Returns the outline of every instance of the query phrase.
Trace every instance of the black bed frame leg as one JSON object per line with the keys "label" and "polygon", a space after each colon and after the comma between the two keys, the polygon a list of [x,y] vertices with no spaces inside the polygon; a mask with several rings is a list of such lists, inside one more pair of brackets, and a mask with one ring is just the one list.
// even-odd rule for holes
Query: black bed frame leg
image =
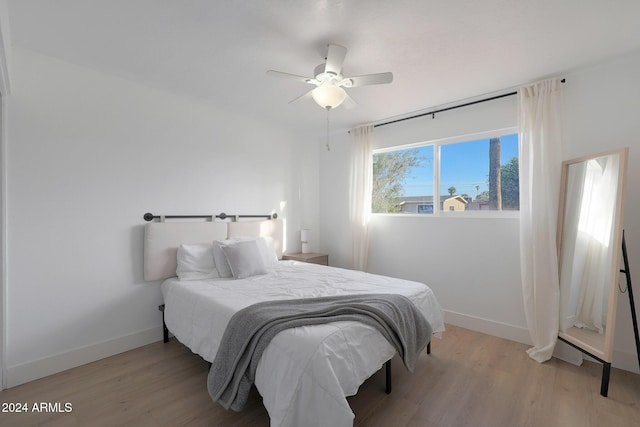
{"label": "black bed frame leg", "polygon": [[600,394],[604,397],[608,397],[608,390],[609,382],[611,367],[611,363],[607,362],[603,362],[603,367],[601,385],[601,390]]}
{"label": "black bed frame leg", "polygon": [[[390,394],[391,394],[391,358],[384,363],[384,371],[386,384],[384,389],[385,393]],[[427,343],[427,354],[431,354],[431,342],[430,340],[428,345]],[[607,379],[607,383],[608,385],[608,381]]]}
{"label": "black bed frame leg", "polygon": [[[386,382],[385,389],[386,394],[390,394],[392,390],[391,366],[391,360],[388,360],[385,364],[385,378]],[[431,354],[431,342],[429,342],[426,349],[427,353],[427,354]]]}
{"label": "black bed frame leg", "polygon": [[163,343],[168,343],[169,341],[169,331],[166,325],[164,317],[164,313],[165,305],[163,304],[158,307],[158,309],[162,312],[163,330]]}
{"label": "black bed frame leg", "polygon": [[390,394],[392,390],[391,369],[391,360],[388,360],[385,364],[386,385],[385,390],[386,394]]}

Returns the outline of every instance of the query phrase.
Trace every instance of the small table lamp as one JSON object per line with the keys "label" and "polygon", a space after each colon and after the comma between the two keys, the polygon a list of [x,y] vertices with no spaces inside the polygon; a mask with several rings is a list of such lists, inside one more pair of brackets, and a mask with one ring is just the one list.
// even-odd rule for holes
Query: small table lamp
{"label": "small table lamp", "polygon": [[301,232],[301,241],[302,253],[309,253],[309,243],[311,235],[311,231],[308,229],[302,229]]}

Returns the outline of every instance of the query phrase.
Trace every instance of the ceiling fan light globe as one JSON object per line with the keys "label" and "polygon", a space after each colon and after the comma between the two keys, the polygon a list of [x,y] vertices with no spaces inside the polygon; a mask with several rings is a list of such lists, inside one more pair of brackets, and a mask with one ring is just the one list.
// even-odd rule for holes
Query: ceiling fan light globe
{"label": "ceiling fan light globe", "polygon": [[322,85],[312,90],[311,94],[314,100],[317,104],[323,108],[327,109],[332,109],[337,107],[342,104],[346,97],[346,92],[340,87],[333,85]]}

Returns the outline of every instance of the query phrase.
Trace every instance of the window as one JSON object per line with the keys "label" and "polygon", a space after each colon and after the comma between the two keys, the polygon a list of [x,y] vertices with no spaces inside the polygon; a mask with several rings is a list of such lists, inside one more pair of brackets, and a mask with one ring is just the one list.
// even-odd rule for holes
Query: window
{"label": "window", "polygon": [[376,152],[373,156],[373,178],[372,213],[419,213],[434,214],[433,196],[434,192],[434,145],[424,145],[417,147]]}
{"label": "window", "polygon": [[437,214],[444,212],[495,211],[519,211],[519,187],[518,138],[515,128],[469,136],[429,142],[375,151],[373,157],[372,213]]}

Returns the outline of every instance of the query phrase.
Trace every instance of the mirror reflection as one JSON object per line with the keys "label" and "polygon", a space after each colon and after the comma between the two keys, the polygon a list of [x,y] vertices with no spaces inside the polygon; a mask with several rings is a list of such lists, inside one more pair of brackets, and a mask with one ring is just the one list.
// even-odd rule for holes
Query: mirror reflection
{"label": "mirror reflection", "polygon": [[565,162],[563,169],[563,193],[559,228],[560,292],[560,335],[589,352],[607,361],[611,359],[617,290],[615,285],[619,269],[619,258],[622,228],[621,224],[622,210],[621,200],[626,151],[622,150]]}

